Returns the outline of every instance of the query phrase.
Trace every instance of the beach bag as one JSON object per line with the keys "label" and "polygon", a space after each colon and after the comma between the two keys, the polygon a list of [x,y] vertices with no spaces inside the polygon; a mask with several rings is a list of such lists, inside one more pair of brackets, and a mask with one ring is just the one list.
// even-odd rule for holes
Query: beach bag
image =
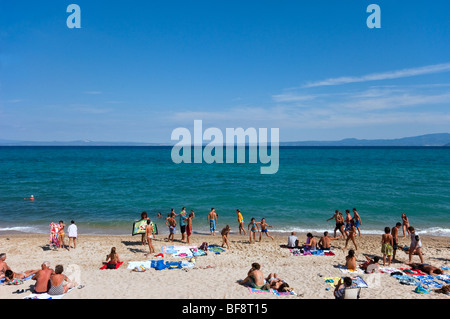
{"label": "beach bag", "polygon": [[207,242],[203,242],[199,247],[199,249],[204,250],[202,251],[207,251],[208,249],[208,244]]}

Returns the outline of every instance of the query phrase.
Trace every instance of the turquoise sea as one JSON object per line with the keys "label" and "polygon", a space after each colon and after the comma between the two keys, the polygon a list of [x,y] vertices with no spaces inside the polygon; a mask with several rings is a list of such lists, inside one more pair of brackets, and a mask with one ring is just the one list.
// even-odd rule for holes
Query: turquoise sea
{"label": "turquoise sea", "polygon": [[[173,207],[178,213],[182,206],[195,210],[194,233],[208,233],[207,214],[213,206],[219,215],[218,229],[228,224],[237,232],[236,209],[240,209],[247,224],[252,216],[259,220],[264,216],[268,224],[273,225],[273,232],[306,231],[320,232],[334,230],[334,221],[326,221],[338,209],[343,212],[356,207],[362,218],[361,233],[381,234],[385,226],[393,227],[404,211],[409,218],[410,223],[421,233],[450,237],[450,148],[427,147],[419,148],[381,148],[281,147],[279,170],[275,175],[260,175],[261,163],[253,164],[174,164],[171,159],[171,147],[0,147],[0,234],[12,231],[35,233],[48,233],[51,222],[76,220],[80,234],[131,234],[132,224],[144,210],[155,220],[161,233],[168,233],[163,220],[155,218],[158,211],[165,217]],[[24,200],[32,194],[35,201]]]}

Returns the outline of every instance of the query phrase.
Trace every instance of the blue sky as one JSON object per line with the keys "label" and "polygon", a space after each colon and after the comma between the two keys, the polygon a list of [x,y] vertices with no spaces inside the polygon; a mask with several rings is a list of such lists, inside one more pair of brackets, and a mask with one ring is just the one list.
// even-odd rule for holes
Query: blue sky
{"label": "blue sky", "polygon": [[[423,1],[366,1],[360,0],[338,1],[95,1],[18,1],[0,2],[0,140],[66,141],[82,139],[103,141],[170,142],[171,131],[178,127],[192,128],[194,119],[203,120],[203,127],[280,128],[280,141],[315,140],[332,140],[346,138],[394,138],[449,131],[450,117],[450,25],[448,1],[434,1],[432,6]],[[66,7],[73,2],[81,7],[81,29],[68,29]],[[381,29],[368,29],[366,7],[373,2],[381,7]]]}

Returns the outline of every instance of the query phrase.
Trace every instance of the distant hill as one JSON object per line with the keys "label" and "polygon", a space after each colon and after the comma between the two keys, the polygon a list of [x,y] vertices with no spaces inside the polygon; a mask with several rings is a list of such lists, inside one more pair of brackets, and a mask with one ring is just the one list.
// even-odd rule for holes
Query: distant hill
{"label": "distant hill", "polygon": [[28,141],[6,140],[0,140],[0,146],[164,146],[170,144],[156,143],[150,143],[128,142],[99,142],[87,140],[63,141]]}
{"label": "distant hill", "polygon": [[450,146],[450,133],[438,133],[434,134],[430,134],[412,137],[407,137],[396,139],[378,139],[372,140],[349,138],[337,141],[306,141],[290,142],[280,143],[280,145],[289,146]]}
{"label": "distant hill", "polygon": [[[450,147],[450,133],[437,133],[435,134],[428,134],[419,136],[399,138],[400,139],[376,139],[372,140],[351,138],[344,139],[337,141],[306,141],[284,142],[280,142],[280,146],[321,146],[342,147],[346,146],[355,147],[374,146],[393,146],[413,147],[424,146],[445,146]],[[0,146],[171,146],[174,144],[168,143],[150,143],[128,142],[99,142],[87,140],[78,140],[65,142],[61,141],[49,141],[45,142],[33,141],[25,141],[3,140],[0,139]]]}

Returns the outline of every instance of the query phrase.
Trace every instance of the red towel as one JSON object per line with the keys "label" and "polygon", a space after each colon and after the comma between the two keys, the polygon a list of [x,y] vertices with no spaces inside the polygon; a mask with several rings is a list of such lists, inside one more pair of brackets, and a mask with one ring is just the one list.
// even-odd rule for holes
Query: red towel
{"label": "red towel", "polygon": [[[118,269],[123,263],[124,262],[120,262],[116,264],[116,268],[114,269]],[[107,269],[107,264],[105,264],[101,267],[99,268],[101,269]]]}

